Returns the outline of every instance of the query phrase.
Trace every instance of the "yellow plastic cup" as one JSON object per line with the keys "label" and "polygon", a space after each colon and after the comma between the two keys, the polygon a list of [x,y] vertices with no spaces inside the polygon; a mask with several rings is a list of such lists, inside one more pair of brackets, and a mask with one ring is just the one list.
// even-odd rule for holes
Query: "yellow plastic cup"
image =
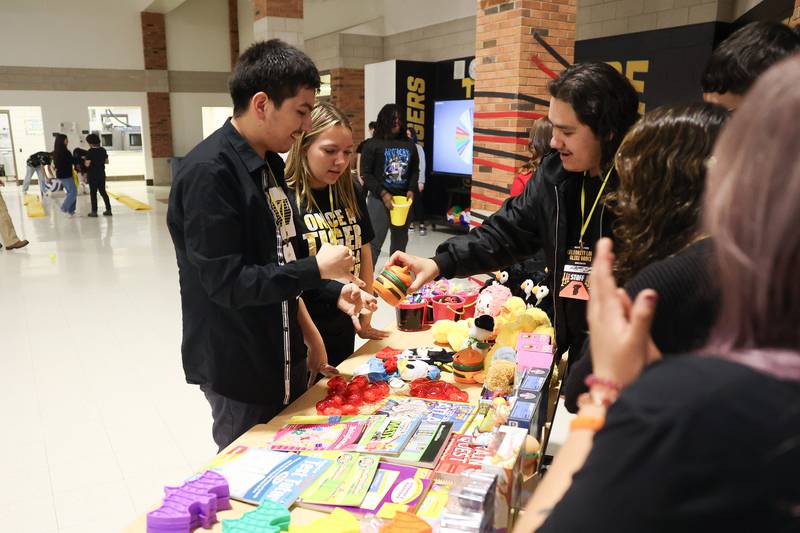
{"label": "yellow plastic cup", "polygon": [[404,226],[406,222],[412,204],[412,200],[405,196],[392,196],[392,208],[390,211],[390,218],[392,226]]}

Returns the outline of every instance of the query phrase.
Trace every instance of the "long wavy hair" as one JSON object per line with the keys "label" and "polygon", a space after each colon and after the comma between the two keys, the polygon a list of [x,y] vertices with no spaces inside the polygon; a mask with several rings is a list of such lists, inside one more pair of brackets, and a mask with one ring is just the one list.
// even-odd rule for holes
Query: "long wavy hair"
{"label": "long wavy hair", "polygon": [[717,137],[729,114],[724,108],[713,104],[701,103],[682,106],[667,106],[655,109],[642,117],[625,136],[615,158],[615,164],[619,177],[619,188],[608,196],[609,205],[618,218],[614,229],[617,252],[617,273],[621,282],[625,282],[647,265],[675,254],[693,242],[700,234],[699,226],[707,162]]}
{"label": "long wavy hair", "polygon": [[[319,136],[331,127],[340,126],[344,127],[352,132],[352,127],[347,117],[337,107],[325,102],[318,102],[311,111],[312,127],[310,131],[302,133],[295,141],[287,157],[285,173],[288,186],[294,190],[297,199],[298,207],[301,211],[309,212],[314,209],[320,210],[316,203],[308,177],[312,175],[308,162],[307,154],[310,146]],[[356,216],[361,217],[356,195],[349,161],[345,169],[333,186],[333,199],[338,206],[350,209]],[[332,210],[337,206],[331,206]]]}
{"label": "long wavy hair", "polygon": [[797,118],[800,112],[800,57],[796,55],[779,63],[764,73],[756,82],[720,137],[709,170],[707,194],[705,200],[705,227],[714,237],[715,262],[721,290],[721,308],[709,339],[708,352],[751,365],[780,379],[800,381],[800,284],[798,277],[800,266],[800,127]]}
{"label": "long wavy hair", "polygon": [[549,154],[551,150],[550,143],[552,136],[552,124],[545,116],[535,120],[531,127],[529,132],[528,149],[531,155],[529,161],[523,164],[520,168],[520,172],[525,173],[535,173],[544,157]]}

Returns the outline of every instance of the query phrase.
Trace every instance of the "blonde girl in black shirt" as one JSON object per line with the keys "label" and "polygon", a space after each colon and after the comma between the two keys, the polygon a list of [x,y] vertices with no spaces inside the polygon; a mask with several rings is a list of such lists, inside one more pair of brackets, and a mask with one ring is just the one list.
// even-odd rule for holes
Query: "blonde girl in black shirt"
{"label": "blonde girl in black shirt", "polygon": [[[372,293],[373,270],[372,251],[369,243],[374,237],[363,194],[354,183],[351,166],[354,149],[352,128],[346,116],[334,106],[327,103],[318,103],[311,112],[312,130],[298,136],[288,156],[286,167],[287,183],[299,209],[302,234],[300,242],[308,248],[308,255],[313,257],[324,243],[344,245],[352,250],[355,258],[354,274],[365,282],[364,291]],[[338,365],[352,353],[354,348],[355,330],[351,318],[330,304],[308,300],[306,304],[312,319],[322,335],[331,365]],[[370,324],[370,315],[362,315],[360,337],[368,339],[381,339],[387,336],[386,332],[373,328]]]}

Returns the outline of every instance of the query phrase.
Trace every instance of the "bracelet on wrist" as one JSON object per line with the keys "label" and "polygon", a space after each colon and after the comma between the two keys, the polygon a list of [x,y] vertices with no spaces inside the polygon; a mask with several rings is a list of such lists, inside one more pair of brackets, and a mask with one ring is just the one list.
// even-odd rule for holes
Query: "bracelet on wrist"
{"label": "bracelet on wrist", "polygon": [[613,391],[617,394],[621,391],[622,387],[619,383],[609,379],[600,378],[594,374],[591,374],[586,377],[584,382],[587,387],[591,388],[596,385],[602,386]]}

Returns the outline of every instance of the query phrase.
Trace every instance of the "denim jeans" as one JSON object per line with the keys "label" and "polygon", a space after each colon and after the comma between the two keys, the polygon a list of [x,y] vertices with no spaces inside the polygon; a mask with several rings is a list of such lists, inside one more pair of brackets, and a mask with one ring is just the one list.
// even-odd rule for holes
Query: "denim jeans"
{"label": "denim jeans", "polygon": [[27,193],[30,183],[31,178],[35,171],[36,175],[37,174],[40,191],[42,196],[47,192],[46,182],[44,170],[41,166],[37,167],[33,167],[29,165],[26,165],[26,174],[23,181],[22,190],[23,194]]}
{"label": "denim jeans", "polygon": [[62,184],[66,192],[66,197],[61,206],[62,211],[69,214],[73,214],[76,208],[77,194],[77,189],[73,177],[71,176],[68,178],[59,178],[59,180]]}

